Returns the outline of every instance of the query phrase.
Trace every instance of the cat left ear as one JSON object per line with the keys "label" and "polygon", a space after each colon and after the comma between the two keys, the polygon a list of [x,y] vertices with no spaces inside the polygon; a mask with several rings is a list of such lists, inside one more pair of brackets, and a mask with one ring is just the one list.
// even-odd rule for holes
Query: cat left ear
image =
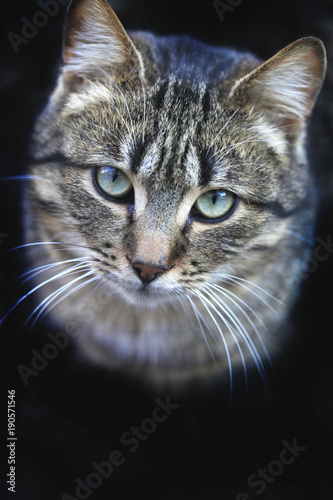
{"label": "cat left ear", "polygon": [[286,134],[291,138],[297,138],[304,129],[323,82],[326,70],[326,55],[324,46],[318,38],[308,37],[296,41],[288,46],[237,82],[230,93],[230,97],[238,101],[241,105],[260,112],[278,127],[285,127]]}
{"label": "cat left ear", "polygon": [[72,0],[68,9],[64,36],[63,57],[63,78],[66,84],[74,85],[86,78],[90,79],[103,78],[107,74],[112,74],[123,80],[132,80],[143,75],[142,58],[114,12],[106,0]]}

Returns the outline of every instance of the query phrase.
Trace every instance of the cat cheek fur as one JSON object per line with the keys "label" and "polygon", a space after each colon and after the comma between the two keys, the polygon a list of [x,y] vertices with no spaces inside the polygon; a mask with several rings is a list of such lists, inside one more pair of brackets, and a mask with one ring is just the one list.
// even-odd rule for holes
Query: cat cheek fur
{"label": "cat cheek fur", "polygon": [[[201,381],[230,376],[231,371],[251,361],[264,379],[268,355],[283,347],[283,332],[289,333],[288,315],[299,293],[297,283],[311,248],[303,242],[312,239],[315,214],[315,195],[306,156],[306,126],[325,74],[325,53],[322,43],[314,38],[299,39],[263,64],[250,54],[209,46],[185,36],[158,37],[148,33],[127,33],[106,0],[73,0],[70,5],[66,25],[62,68],[56,87],[45,110],[37,121],[31,149],[32,160],[29,173],[35,175],[25,196],[26,243],[42,242],[29,253],[34,267],[47,265],[48,282],[41,274],[35,276],[41,303],[47,305],[54,320],[62,325],[75,320],[82,332],[76,343],[86,358],[110,369],[131,373],[152,384],[176,386],[193,380]],[[231,216],[220,222],[206,222],[191,216],[191,208],[202,193],[217,189],[228,190],[240,199]],[[108,165],[122,170],[134,185],[134,203],[119,203],[104,196],[96,187],[93,175],[94,168]],[[108,299],[101,309],[96,291],[100,288],[108,291]],[[141,271],[154,278],[150,283],[142,280]]]}

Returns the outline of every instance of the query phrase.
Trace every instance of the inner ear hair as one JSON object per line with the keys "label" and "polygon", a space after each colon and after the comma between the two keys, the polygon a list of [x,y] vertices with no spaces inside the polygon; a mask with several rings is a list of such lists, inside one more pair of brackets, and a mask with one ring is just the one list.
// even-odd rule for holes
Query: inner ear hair
{"label": "inner ear hair", "polygon": [[300,39],[289,45],[250,73],[236,82],[230,94],[231,99],[238,100],[244,105],[265,114],[269,120],[279,127],[285,127],[289,135],[296,136],[303,131],[322,85],[326,70],[326,52],[323,44],[318,38],[308,37]]}
{"label": "inner ear hair", "polygon": [[106,74],[112,74],[122,79],[132,80],[139,77],[143,78],[143,69],[142,58],[114,12],[106,0],[72,0],[67,13],[63,44],[63,66],[62,71],[64,80],[68,84],[74,84],[86,78],[91,79],[104,79]]}

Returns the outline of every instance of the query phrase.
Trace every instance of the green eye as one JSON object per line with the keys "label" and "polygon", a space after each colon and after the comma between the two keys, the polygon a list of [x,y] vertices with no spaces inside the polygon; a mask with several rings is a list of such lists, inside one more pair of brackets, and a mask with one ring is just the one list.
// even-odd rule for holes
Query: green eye
{"label": "green eye", "polygon": [[229,215],[233,208],[235,204],[237,199],[235,195],[227,191],[219,190],[214,190],[203,194],[195,201],[194,208],[197,215],[207,219],[213,220],[220,219]]}
{"label": "green eye", "polygon": [[103,193],[111,197],[119,199],[123,199],[128,197],[132,192],[133,186],[130,180],[126,174],[120,170],[116,168],[108,166],[104,166],[96,169],[96,181],[98,186]]}

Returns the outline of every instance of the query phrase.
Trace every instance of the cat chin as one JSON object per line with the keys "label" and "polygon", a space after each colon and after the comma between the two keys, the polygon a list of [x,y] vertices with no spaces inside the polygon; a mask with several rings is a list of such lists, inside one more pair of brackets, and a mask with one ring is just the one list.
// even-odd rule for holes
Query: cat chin
{"label": "cat chin", "polygon": [[130,289],[124,286],[118,284],[113,290],[122,301],[129,305],[138,307],[140,308],[145,307],[149,309],[164,305],[168,302],[174,302],[177,298],[176,293],[168,293],[161,290],[152,289],[149,285],[141,287],[137,289]]}

